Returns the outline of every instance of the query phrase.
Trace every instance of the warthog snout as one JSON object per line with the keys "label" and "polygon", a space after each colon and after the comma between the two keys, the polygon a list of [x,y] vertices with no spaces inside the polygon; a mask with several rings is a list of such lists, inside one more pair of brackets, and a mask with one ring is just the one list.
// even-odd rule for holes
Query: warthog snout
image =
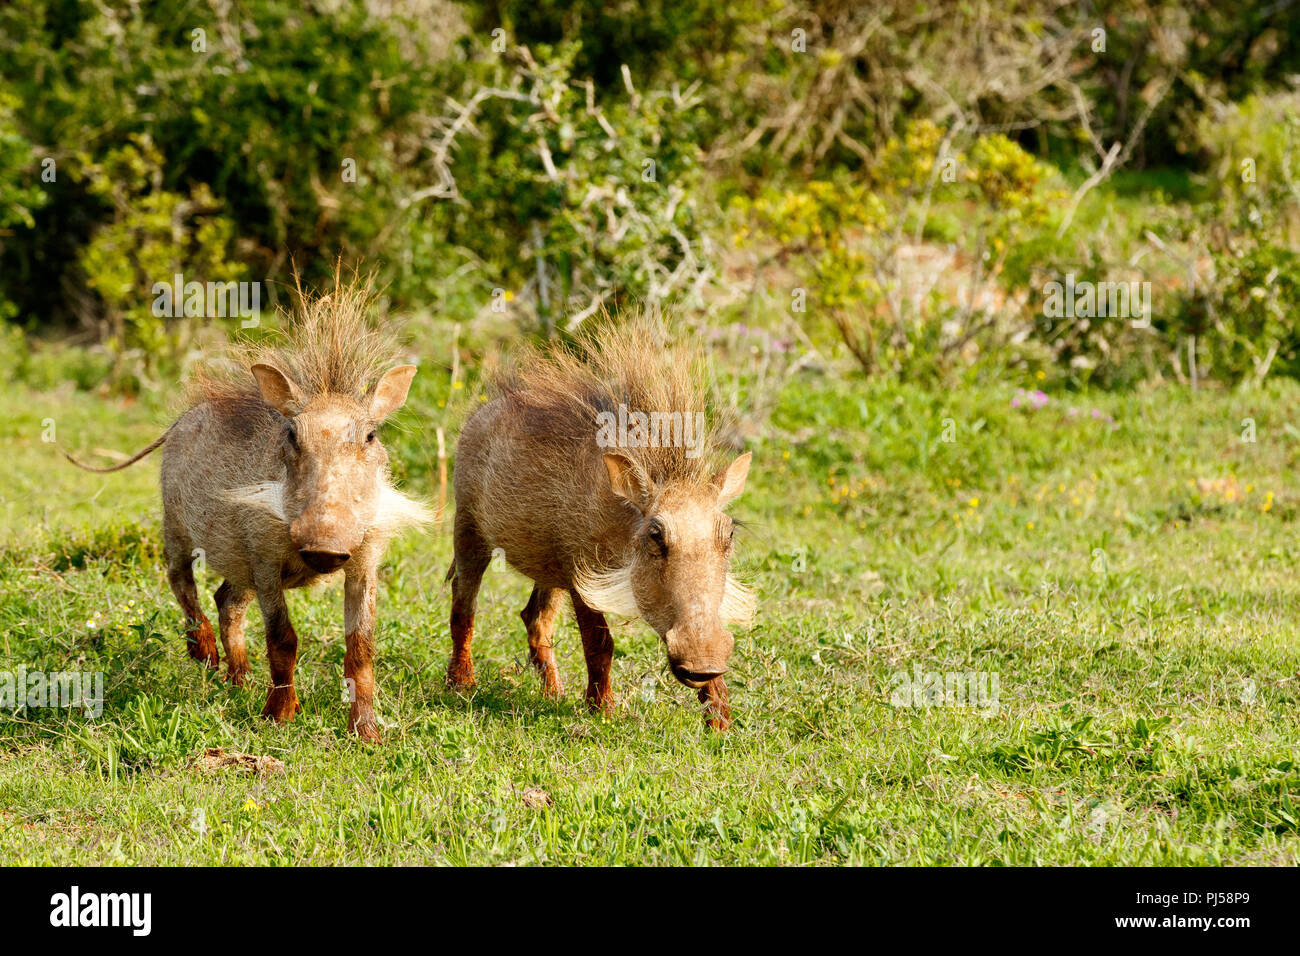
{"label": "warthog snout", "polygon": [[298,553],[300,557],[307,566],[318,573],[327,574],[336,570],[349,560],[351,556],[350,552],[345,551],[300,549]]}
{"label": "warthog snout", "polygon": [[352,549],[346,541],[338,522],[322,520],[311,512],[305,512],[290,525],[290,538],[302,561],[312,570],[322,574],[330,573],[342,567],[351,557]]}
{"label": "warthog snout", "polygon": [[671,628],[666,635],[670,668],[676,680],[689,687],[698,688],[727,672],[727,662],[734,646],[734,639],[729,632],[720,630],[708,637],[696,637],[685,634],[679,628]]}

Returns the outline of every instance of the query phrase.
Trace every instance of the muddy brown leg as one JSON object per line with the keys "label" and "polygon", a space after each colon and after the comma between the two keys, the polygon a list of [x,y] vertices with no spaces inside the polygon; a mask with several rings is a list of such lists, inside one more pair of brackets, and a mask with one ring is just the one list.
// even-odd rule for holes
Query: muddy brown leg
{"label": "muddy brown leg", "polygon": [[227,668],[226,679],[235,686],[242,686],[251,669],[248,660],[245,637],[246,610],[254,595],[254,591],[234,588],[229,581],[224,581],[215,593],[214,597],[219,611],[219,629],[221,641],[225,651]]}
{"label": "muddy brown leg", "polygon": [[381,739],[373,708],[374,686],[373,665],[377,586],[376,568],[371,564],[353,569],[354,559],[345,576],[345,621],[346,643],[344,675],[351,702],[348,728],[367,742],[379,743]]}
{"label": "muddy brown leg", "polygon": [[724,731],[729,728],[731,723],[728,691],[723,677],[716,677],[698,690],[698,698],[703,705],[707,724],[711,728],[718,731]]}
{"label": "muddy brown leg", "polygon": [[491,558],[490,550],[471,521],[457,510],[454,534],[455,560],[452,587],[453,591],[450,624],[453,647],[447,674],[447,682],[450,687],[463,690],[473,686],[475,681],[471,647],[474,629],[474,620],[477,596],[483,574]]}
{"label": "muddy brown leg", "polygon": [[220,666],[214,631],[210,623],[200,608],[188,547],[169,543],[165,556],[168,566],[169,583],[187,619],[187,625],[185,635],[189,654],[194,659],[205,663],[214,669]]}
{"label": "muddy brown leg", "polygon": [[606,713],[612,712],[613,702],[610,686],[610,674],[613,652],[613,640],[603,614],[587,606],[575,592],[570,592],[583,644],[588,673],[588,684],[585,696],[590,710]]}
{"label": "muddy brown leg", "polygon": [[296,664],[297,636],[291,623],[283,593],[278,587],[259,588],[258,598],[265,624],[268,663],[270,667],[271,685],[262,715],[281,723],[290,721],[301,710],[294,685],[294,672]]}
{"label": "muddy brown leg", "polygon": [[562,697],[563,689],[555,662],[553,648],[553,638],[556,621],[564,593],[559,589],[535,586],[521,615],[527,629],[530,662],[542,678],[544,695],[553,698]]}

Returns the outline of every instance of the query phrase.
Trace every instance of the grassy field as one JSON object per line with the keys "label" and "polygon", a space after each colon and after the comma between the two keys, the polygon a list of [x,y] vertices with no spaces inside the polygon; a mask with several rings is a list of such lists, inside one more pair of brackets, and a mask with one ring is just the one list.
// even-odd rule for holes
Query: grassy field
{"label": "grassy field", "polygon": [[[704,729],[693,693],[671,681],[656,637],[639,623],[620,628],[614,670],[617,716],[606,720],[584,712],[581,646],[567,608],[556,642],[567,698],[547,701],[527,667],[520,612],[530,585],[511,571],[490,571],[480,602],[477,692],[469,698],[446,690],[449,525],[395,544],[381,577],[378,681],[385,745],[367,748],[345,733],[341,591],[293,592],[303,714],[286,728],[259,719],[267,676],[256,609],[249,620],[255,683],[237,690],[189,662],[180,636],[181,617],[161,570],[156,458],[117,475],[93,476],[67,466],[41,435],[52,419],[62,446],[135,450],[156,436],[167,415],[158,407],[6,385],[0,498],[0,669],[102,671],[107,691],[102,716],[52,709],[0,714],[0,843],[6,863],[259,864],[659,864],[1300,864],[1300,626],[1296,388],[1277,385],[1264,392],[1062,394],[1012,407],[1018,382],[935,393],[804,374],[785,388],[734,513],[749,526],[738,546],[739,570],[761,596],[756,627],[738,634],[730,681],[735,727],[723,736]],[[431,497],[430,435],[416,427],[442,400],[427,379],[389,443],[411,490]],[[899,696],[902,679],[943,680],[974,672],[991,696],[963,704]],[[279,774],[206,769],[198,759],[209,746],[279,759]]]}

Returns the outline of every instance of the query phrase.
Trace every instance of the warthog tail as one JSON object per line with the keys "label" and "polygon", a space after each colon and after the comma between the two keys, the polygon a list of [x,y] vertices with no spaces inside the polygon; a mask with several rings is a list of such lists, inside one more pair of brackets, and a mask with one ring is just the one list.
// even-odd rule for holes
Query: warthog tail
{"label": "warthog tail", "polygon": [[102,473],[114,472],[129,467],[142,459],[161,446],[165,441],[171,428],[152,443],[125,462],[114,466],[102,468],[93,467],[79,462],[68,453],[64,452],[64,457],[73,464],[80,468],[91,472]]}

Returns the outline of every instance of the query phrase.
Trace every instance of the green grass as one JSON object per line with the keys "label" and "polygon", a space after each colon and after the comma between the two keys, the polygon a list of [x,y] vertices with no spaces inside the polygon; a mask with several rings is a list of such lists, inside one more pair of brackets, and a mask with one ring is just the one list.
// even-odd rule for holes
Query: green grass
{"label": "green grass", "polygon": [[[367,748],[345,733],[341,592],[293,592],[303,714],[286,728],[259,719],[267,676],[256,611],[249,621],[256,685],[237,691],[189,662],[159,558],[157,460],[102,478],[72,470],[39,435],[48,417],[68,447],[137,449],[157,435],[161,411],[72,393],[6,388],[0,599],[0,668],[103,671],[108,695],[100,718],[54,709],[0,715],[0,839],[8,863],[256,864],[293,863],[1297,864],[1300,860],[1300,596],[1295,469],[1300,433],[1288,423],[1300,390],[1276,385],[1261,393],[1058,395],[1034,412],[1010,408],[1017,382],[938,393],[807,375],[786,388],[734,513],[747,523],[738,566],[762,598],[756,627],[738,637],[730,681],[735,727],[723,736],[705,731],[692,694],[667,677],[659,641],[641,624],[621,628],[614,668],[617,716],[590,717],[580,704],[584,673],[577,633],[567,612],[556,642],[567,698],[549,702],[527,669],[520,611],[530,585],[512,572],[489,572],[480,603],[477,692],[470,698],[446,691],[448,528],[395,544],[381,577],[378,680],[385,745]],[[997,708],[892,706],[898,674],[919,672],[998,674]],[[206,746],[277,757],[286,771],[269,777],[200,770],[193,762]],[[431,495],[427,437],[412,414],[393,452],[417,493]],[[1258,442],[1240,440],[1245,417],[1256,420]]]}

